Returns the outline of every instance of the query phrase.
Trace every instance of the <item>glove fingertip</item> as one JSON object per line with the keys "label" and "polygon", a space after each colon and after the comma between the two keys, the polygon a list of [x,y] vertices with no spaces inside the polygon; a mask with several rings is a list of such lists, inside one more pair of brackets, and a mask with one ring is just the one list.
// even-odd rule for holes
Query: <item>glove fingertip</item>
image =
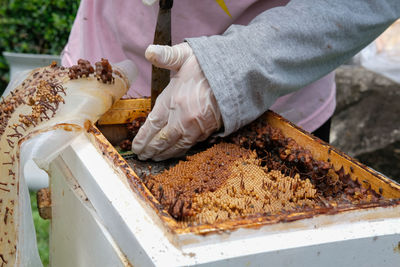
{"label": "glove fingertip", "polygon": [[142,155],[142,154],[138,154],[140,155],[137,155],[139,160],[140,160],[144,161],[149,159],[149,157],[145,156]]}
{"label": "glove fingertip", "polygon": [[179,156],[181,155],[176,155],[172,152],[168,152],[170,153],[161,153],[152,157],[153,160],[156,161],[161,161],[166,160],[170,158]]}
{"label": "glove fingertip", "polygon": [[158,61],[157,58],[157,57],[160,52],[160,50],[158,46],[156,45],[149,45],[146,50],[145,53],[145,57],[149,62],[153,63]]}
{"label": "glove fingertip", "polygon": [[131,149],[133,153],[137,154],[136,155],[140,154],[141,150],[142,150],[142,146],[134,142],[134,140],[133,140]]}
{"label": "glove fingertip", "polygon": [[141,132],[142,129],[140,129],[138,133],[134,138],[132,141],[132,146],[131,148],[132,152],[133,152],[138,155],[139,154],[143,151],[144,147],[146,144],[146,140],[145,139],[146,135],[142,133]]}
{"label": "glove fingertip", "polygon": [[155,156],[157,157],[153,157],[153,160],[157,162],[162,161],[167,159],[169,157],[161,157]]}

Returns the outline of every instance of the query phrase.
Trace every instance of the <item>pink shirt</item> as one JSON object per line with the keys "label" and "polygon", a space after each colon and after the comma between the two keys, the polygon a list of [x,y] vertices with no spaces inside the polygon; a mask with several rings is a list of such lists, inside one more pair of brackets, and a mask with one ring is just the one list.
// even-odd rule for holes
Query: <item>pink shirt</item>
{"label": "pink shirt", "polygon": [[[151,6],[146,6],[139,0],[124,1],[120,0],[109,1],[105,0],[82,0],[67,44],[62,54],[62,65],[69,66],[75,64],[79,58],[84,58],[94,63],[103,57],[108,59],[112,62],[117,62],[128,58],[135,62],[139,69],[139,77],[128,92],[128,97],[150,96],[151,66],[144,57],[144,52],[148,45],[152,43],[158,10],[158,4]],[[247,0],[225,1],[232,17],[228,16],[215,0],[187,1],[175,1],[172,11],[172,43],[176,44],[181,42],[186,38],[219,34],[223,33],[231,24],[239,24],[246,25],[256,16],[262,12],[273,7],[285,5],[288,1],[265,1]],[[309,131],[313,131],[321,125],[332,115],[335,108],[335,90],[334,75],[333,73],[294,93],[279,98],[271,108],[296,124]]]}

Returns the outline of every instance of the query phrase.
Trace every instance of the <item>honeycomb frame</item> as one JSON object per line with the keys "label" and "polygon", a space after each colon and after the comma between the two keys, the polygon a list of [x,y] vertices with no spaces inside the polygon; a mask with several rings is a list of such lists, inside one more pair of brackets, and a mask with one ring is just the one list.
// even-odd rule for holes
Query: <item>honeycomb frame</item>
{"label": "honeycomb frame", "polygon": [[260,214],[243,218],[237,218],[211,224],[187,225],[183,225],[177,222],[160,203],[156,197],[150,192],[143,182],[100,132],[94,126],[91,130],[98,133],[95,136],[95,141],[99,146],[105,156],[109,158],[114,166],[119,168],[125,175],[132,190],[140,196],[146,206],[155,211],[161,222],[170,231],[176,234],[186,234],[190,233],[199,234],[206,234],[216,232],[233,230],[244,227],[251,228],[274,224],[281,222],[290,222],[314,217],[318,215],[325,215],[329,216],[335,214],[350,212],[358,210],[368,210],[376,208],[398,206],[400,203],[400,185],[391,180],[379,173],[367,167],[322,141],[292,124],[272,111],[268,111],[262,116],[271,126],[281,130],[285,137],[293,138],[300,145],[310,150],[314,158],[320,160],[329,161],[336,169],[343,168],[343,172],[350,173],[358,179],[362,179],[362,183],[366,184],[387,198],[395,200],[382,203],[363,203],[356,205],[347,205],[339,208],[335,207],[319,207],[314,209],[297,212],[277,214],[273,216],[264,216]]}

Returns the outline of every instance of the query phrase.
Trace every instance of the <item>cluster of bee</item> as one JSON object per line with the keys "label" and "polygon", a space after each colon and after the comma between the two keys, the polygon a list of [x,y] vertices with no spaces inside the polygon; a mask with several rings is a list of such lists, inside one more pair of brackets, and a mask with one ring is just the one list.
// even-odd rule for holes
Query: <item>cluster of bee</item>
{"label": "cluster of bee", "polygon": [[[294,139],[285,137],[279,129],[270,126],[263,120],[257,120],[246,127],[228,137],[228,141],[250,149],[254,149],[259,157],[264,160],[263,164],[270,169],[280,170],[282,173],[292,177],[299,173],[301,180],[309,179],[317,189],[321,196],[329,200],[337,199],[339,198],[350,203],[361,200],[369,200],[376,201],[381,197],[377,193],[370,188],[363,188],[357,179],[353,179],[349,173],[345,173],[343,168],[336,170],[330,162],[314,159],[310,151],[298,145]],[[361,192],[356,195],[352,192]]]}
{"label": "cluster of bee", "polygon": [[124,151],[130,151],[132,146],[132,141],[138,132],[140,128],[144,123],[146,119],[146,117],[139,117],[135,119],[130,123],[126,125],[127,130],[128,134],[127,139],[124,140],[119,143],[120,148]]}
{"label": "cluster of bee", "polygon": [[76,79],[84,77],[89,77],[90,75],[95,73],[97,80],[101,81],[104,83],[110,83],[114,82],[113,72],[112,67],[107,59],[102,58],[101,61],[95,63],[95,68],[92,66],[88,60],[80,59],[78,60],[78,64],[74,65],[69,68],[69,72],[68,74],[70,79]]}
{"label": "cluster of bee", "polygon": [[[0,102],[0,136],[5,132],[5,128],[8,124],[9,120],[14,112],[20,105],[25,104],[31,107],[31,112],[28,114],[19,114],[19,122],[9,126],[7,126],[13,129],[13,133],[9,134],[8,137],[13,138],[19,138],[23,135],[21,131],[25,131],[26,127],[35,126],[41,121],[48,119],[53,116],[58,108],[60,103],[64,103],[64,100],[61,94],[66,95],[65,88],[61,85],[60,80],[67,75],[67,70],[62,67],[57,67],[57,65],[54,61],[50,66],[53,71],[47,68],[44,68],[35,72],[25,81]],[[13,147],[15,142],[8,138],[9,147]]]}

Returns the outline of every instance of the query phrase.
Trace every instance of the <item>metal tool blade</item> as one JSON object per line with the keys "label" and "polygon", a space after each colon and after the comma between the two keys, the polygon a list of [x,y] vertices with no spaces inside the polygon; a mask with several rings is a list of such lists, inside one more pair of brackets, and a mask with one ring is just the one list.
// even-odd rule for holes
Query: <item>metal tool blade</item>
{"label": "metal tool blade", "polygon": [[[154,37],[153,44],[164,45],[171,45],[171,9],[173,5],[173,0],[159,0],[159,10],[157,22]],[[152,67],[151,95],[151,108],[153,108],[157,97],[168,84],[170,80],[170,72],[171,71],[153,66]]]}

